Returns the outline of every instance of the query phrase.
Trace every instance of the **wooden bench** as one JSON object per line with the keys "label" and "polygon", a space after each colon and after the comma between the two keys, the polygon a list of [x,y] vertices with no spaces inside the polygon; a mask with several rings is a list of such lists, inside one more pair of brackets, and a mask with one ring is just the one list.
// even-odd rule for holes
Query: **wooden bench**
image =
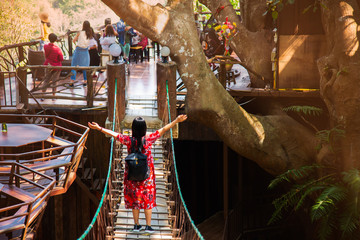
{"label": "wooden bench", "polygon": [[[7,207],[0,209],[0,212],[6,212],[8,208],[8,210],[19,208],[14,215],[0,219],[0,234],[9,233],[18,230],[23,229],[27,226],[34,222],[39,215],[43,212],[47,204],[46,199],[48,195],[43,196],[35,201],[36,196],[29,193],[21,189],[11,185],[3,185],[2,192],[7,195],[14,197],[24,202],[24,203],[12,206]],[[30,215],[27,220],[25,223],[26,217],[30,212]]]}
{"label": "wooden bench", "polygon": [[1,191],[3,193],[7,195],[15,198],[23,202],[29,202],[35,199],[35,195],[32,194],[17,187],[13,185],[4,185]]}
{"label": "wooden bench", "polygon": [[75,143],[70,141],[69,141],[65,139],[55,136],[49,136],[48,139],[45,140],[51,144],[54,144],[60,146],[67,146]]}

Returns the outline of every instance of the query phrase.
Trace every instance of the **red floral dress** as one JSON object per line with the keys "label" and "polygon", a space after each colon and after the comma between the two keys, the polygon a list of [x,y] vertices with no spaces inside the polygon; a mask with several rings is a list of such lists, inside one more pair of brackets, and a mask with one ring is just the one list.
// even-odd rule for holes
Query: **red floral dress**
{"label": "red floral dress", "polygon": [[[151,149],[152,145],[160,136],[159,132],[157,131],[145,136],[145,144],[142,152],[147,156],[147,160],[150,171],[150,175],[146,180],[142,181],[132,181],[127,179],[128,173],[127,167],[125,167],[124,182],[124,193],[125,207],[128,209],[151,209],[156,206],[156,192],[155,177],[154,160],[151,154]],[[129,136],[119,133],[117,139],[123,144],[127,146],[128,154],[131,150],[131,139]]]}

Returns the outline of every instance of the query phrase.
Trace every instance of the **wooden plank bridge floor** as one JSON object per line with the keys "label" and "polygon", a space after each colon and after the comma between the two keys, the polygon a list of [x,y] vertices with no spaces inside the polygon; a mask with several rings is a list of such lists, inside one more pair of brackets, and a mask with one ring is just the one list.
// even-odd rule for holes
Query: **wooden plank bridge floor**
{"label": "wooden plank bridge floor", "polygon": [[[117,205],[117,216],[114,223],[114,239],[173,239],[173,231],[170,224],[170,217],[168,195],[167,171],[165,169],[165,161],[163,155],[162,139],[158,139],[152,147],[152,154],[154,158],[154,162],[156,179],[156,187],[157,195],[156,200],[157,206],[153,208],[151,224],[155,231],[151,234],[145,233],[143,230],[137,233],[132,231],[134,224],[131,209],[125,209],[125,205],[123,195],[123,188],[120,189],[119,198],[121,200]],[[141,63],[133,66],[127,85],[127,95],[126,118],[130,123],[135,116],[142,116],[146,117],[148,128],[148,133],[155,131],[157,127],[150,128],[154,121],[159,122],[157,118],[156,85],[156,65],[149,63]],[[116,159],[122,166],[124,170],[124,159],[127,154],[126,146],[122,146],[121,151],[121,157]],[[144,211],[140,210],[140,223],[144,228],[146,224]],[[131,134],[131,129],[126,128],[122,129],[122,134]]]}

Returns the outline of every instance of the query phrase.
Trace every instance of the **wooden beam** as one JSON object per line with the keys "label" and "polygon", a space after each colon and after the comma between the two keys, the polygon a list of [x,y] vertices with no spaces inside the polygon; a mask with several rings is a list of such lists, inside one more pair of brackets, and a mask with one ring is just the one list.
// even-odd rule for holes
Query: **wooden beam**
{"label": "wooden beam", "polygon": [[168,121],[168,105],[167,101],[166,80],[168,83],[170,110],[171,120],[174,120],[176,117],[176,73],[177,65],[173,62],[165,63],[159,62],[156,64],[157,68],[156,76],[157,80],[157,93],[158,113],[158,117],[164,122]]}
{"label": "wooden beam", "polygon": [[54,196],[54,204],[55,222],[55,238],[56,240],[60,240],[64,239],[63,230],[63,195],[57,195],[59,196]]}
{"label": "wooden beam", "polygon": [[60,66],[42,65],[26,65],[26,66],[22,68],[39,69],[52,69],[69,70],[93,70],[97,71],[98,70],[103,70],[107,68],[104,66],[95,67],[93,66]]}
{"label": "wooden beam", "polygon": [[224,219],[226,220],[229,210],[229,198],[228,173],[228,148],[226,144],[224,142],[223,145],[223,201],[224,215]]}
{"label": "wooden beam", "polygon": [[79,177],[75,177],[77,178],[75,180],[78,185],[83,191],[90,199],[96,206],[100,203],[99,202],[98,198],[96,198],[96,196],[91,193],[87,186],[83,183]]}
{"label": "wooden beam", "polygon": [[225,61],[220,61],[219,76],[219,81],[225,89],[226,85],[226,70],[225,65],[226,65]]}
{"label": "wooden beam", "polygon": [[[108,118],[110,122],[113,122],[113,113],[114,107],[116,108],[118,124],[122,121],[125,116],[125,88],[126,84],[125,71],[125,64],[119,64],[111,62],[110,61],[107,65],[108,92]],[[114,106],[115,86],[115,79],[117,79],[117,87],[116,106]]]}

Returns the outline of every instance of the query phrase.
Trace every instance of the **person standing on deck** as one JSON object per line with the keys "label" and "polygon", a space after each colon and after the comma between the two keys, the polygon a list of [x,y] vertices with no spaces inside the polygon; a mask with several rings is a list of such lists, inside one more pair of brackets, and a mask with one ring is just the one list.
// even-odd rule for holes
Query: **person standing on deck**
{"label": "person standing on deck", "polygon": [[[88,49],[89,45],[89,40],[93,38],[92,30],[89,21],[84,21],[83,24],[82,31],[79,31],[73,40],[73,43],[76,44],[76,48],[73,55],[72,59],[71,66],[89,66],[90,62],[90,57]],[[73,70],[71,71],[72,73],[71,80],[75,82],[76,78],[77,71]],[[83,70],[83,73],[84,81],[87,81],[86,70]],[[73,82],[69,84],[71,85],[69,86],[73,86]]]}
{"label": "person standing on deck", "polygon": [[126,63],[129,63],[129,58],[130,48],[132,36],[135,36],[136,34],[133,28],[127,24],[121,19],[120,20],[117,24],[117,26],[118,40],[122,48],[123,56]]}
{"label": "person standing on deck", "polygon": [[49,41],[50,26],[52,26],[51,25],[48,18],[49,18],[48,14],[44,12],[41,12],[39,15],[41,22],[40,28],[41,36],[36,39],[40,39],[40,42],[39,51],[42,51],[44,48],[45,43]]}
{"label": "person standing on deck", "polygon": [[[57,40],[57,35],[53,33],[50,33],[49,36],[50,43],[45,45],[44,47],[45,55],[45,60],[44,65],[58,66],[62,66],[63,57],[63,53],[59,47],[54,44]],[[61,70],[57,69],[53,69],[49,71],[48,71],[45,77],[42,91],[45,92],[48,84],[50,83],[50,81],[54,84],[59,77],[61,72]]]}
{"label": "person standing on deck", "polygon": [[[96,122],[88,123],[89,127],[111,136],[127,146],[128,152],[129,154],[132,147],[131,145],[133,141],[136,149],[141,148],[143,152],[147,157],[147,162],[150,169],[149,177],[143,181],[134,181],[128,180],[128,173],[127,166],[125,167],[124,180],[124,193],[125,207],[132,210],[134,222],[133,232],[138,232],[143,229],[139,222],[139,217],[140,209],[144,209],[146,222],[145,232],[150,233],[155,232],[151,226],[151,222],[152,208],[156,207],[156,194],[155,177],[154,160],[151,151],[152,144],[167,131],[174,127],[176,123],[184,122],[188,117],[185,115],[179,115],[174,121],[153,133],[146,135],[147,128],[145,120],[141,117],[136,117],[132,123],[132,137],[100,127]],[[143,144],[143,140],[145,140],[144,146]]]}
{"label": "person standing on deck", "polygon": [[94,32],[93,28],[91,28],[92,33],[92,37],[89,41],[89,48],[90,62],[90,66],[99,66],[100,62],[100,57],[98,51],[98,45],[95,33]]}
{"label": "person standing on deck", "polygon": [[107,25],[105,29],[105,36],[104,36],[100,38],[100,43],[102,47],[102,49],[101,62],[102,66],[106,66],[107,62],[110,61],[110,56],[109,49],[110,45],[116,43],[116,38],[113,26],[111,25]]}

